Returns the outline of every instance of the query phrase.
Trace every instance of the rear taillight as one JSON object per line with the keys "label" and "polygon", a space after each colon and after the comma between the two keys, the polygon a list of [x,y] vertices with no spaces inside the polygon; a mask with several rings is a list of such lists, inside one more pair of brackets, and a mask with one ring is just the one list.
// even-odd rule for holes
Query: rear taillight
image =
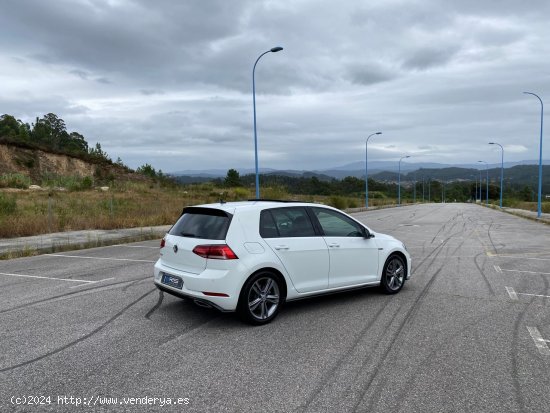
{"label": "rear taillight", "polygon": [[165,247],[165,243],[166,243],[165,239],[163,238],[160,243],[160,247],[161,249]]}
{"label": "rear taillight", "polygon": [[230,260],[238,258],[228,245],[224,244],[219,245],[197,245],[192,252],[204,258],[211,259]]}

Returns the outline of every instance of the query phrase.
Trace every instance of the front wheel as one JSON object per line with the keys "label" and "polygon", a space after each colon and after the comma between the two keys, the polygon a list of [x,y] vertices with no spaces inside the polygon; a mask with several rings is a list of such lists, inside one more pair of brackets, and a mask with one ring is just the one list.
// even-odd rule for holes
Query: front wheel
{"label": "front wheel", "polygon": [[250,324],[257,325],[267,324],[275,318],[282,304],[281,289],[281,285],[278,277],[270,272],[260,272],[251,277],[245,284],[241,292],[238,307],[238,313],[242,320]]}
{"label": "front wheel", "polygon": [[403,286],[405,281],[406,269],[404,261],[399,255],[391,255],[387,260],[384,266],[382,274],[381,283],[381,287],[384,292],[388,294],[394,294],[400,291]]}

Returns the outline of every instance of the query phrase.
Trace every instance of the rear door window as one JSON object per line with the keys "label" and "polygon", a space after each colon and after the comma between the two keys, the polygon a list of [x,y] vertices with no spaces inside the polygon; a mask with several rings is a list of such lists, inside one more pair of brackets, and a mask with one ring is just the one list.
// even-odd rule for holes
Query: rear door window
{"label": "rear door window", "polygon": [[215,209],[205,208],[199,208],[193,207],[184,209],[183,214],[169,232],[170,235],[193,238],[216,240],[225,240],[232,215],[224,211]]}
{"label": "rear door window", "polygon": [[302,237],[307,237],[316,236],[314,228],[305,208],[301,207],[288,207],[286,208],[276,208],[262,211],[260,218],[260,235],[264,238],[269,238]]}

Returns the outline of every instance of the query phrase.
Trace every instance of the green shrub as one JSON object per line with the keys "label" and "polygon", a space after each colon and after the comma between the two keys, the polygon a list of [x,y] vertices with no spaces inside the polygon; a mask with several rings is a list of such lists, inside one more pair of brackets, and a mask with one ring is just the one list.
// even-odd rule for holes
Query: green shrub
{"label": "green shrub", "polygon": [[11,173],[7,174],[0,175],[0,187],[19,188],[23,189],[27,189],[31,185],[31,181],[29,177],[25,175],[17,173]]}
{"label": "green shrub", "polygon": [[346,199],[340,196],[331,196],[329,201],[329,205],[339,209],[346,209],[347,207],[347,203]]}
{"label": "green shrub", "polygon": [[245,188],[237,187],[238,188],[234,188],[233,193],[234,191],[234,199],[237,200],[245,200],[251,197],[249,195],[249,190]]}
{"label": "green shrub", "polygon": [[93,182],[92,178],[88,176],[84,177],[81,183],[81,189],[85,190],[90,189],[92,188]]}
{"label": "green shrub", "polygon": [[279,186],[275,186],[271,187],[261,188],[261,198],[266,199],[275,199],[282,200],[289,199],[289,195],[285,187]]}
{"label": "green shrub", "polygon": [[355,199],[351,199],[349,200],[348,201],[348,208],[357,208],[358,206],[357,201]]}

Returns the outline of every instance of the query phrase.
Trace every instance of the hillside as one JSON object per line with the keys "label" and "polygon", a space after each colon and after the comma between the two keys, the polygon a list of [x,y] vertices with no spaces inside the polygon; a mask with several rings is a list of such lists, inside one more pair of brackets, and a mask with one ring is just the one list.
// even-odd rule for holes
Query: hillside
{"label": "hillside", "polygon": [[29,177],[32,184],[40,185],[44,180],[53,176],[68,177],[78,177],[82,178],[89,177],[100,182],[114,180],[131,180],[144,181],[149,179],[143,175],[135,173],[124,166],[102,160],[85,160],[80,157],[56,153],[38,149],[31,149],[10,144],[0,143],[0,175],[19,174]]}

